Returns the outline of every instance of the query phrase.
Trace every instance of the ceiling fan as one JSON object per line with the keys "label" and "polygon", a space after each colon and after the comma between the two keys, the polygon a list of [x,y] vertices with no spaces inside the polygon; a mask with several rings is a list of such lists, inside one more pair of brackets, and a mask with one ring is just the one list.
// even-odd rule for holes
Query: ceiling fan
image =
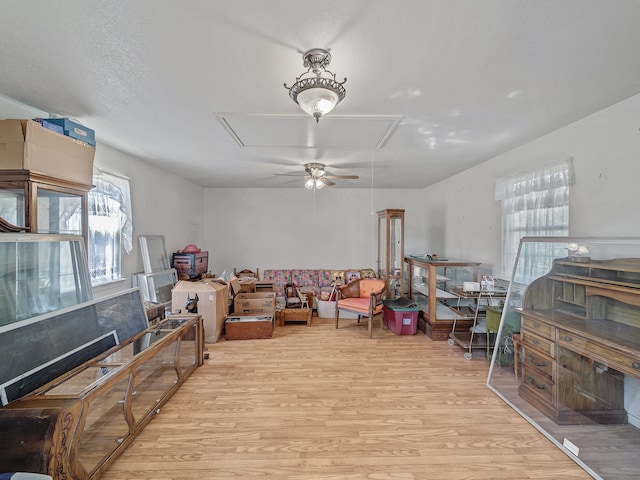
{"label": "ceiling fan", "polygon": [[336,184],[330,179],[358,179],[360,176],[352,175],[336,175],[326,171],[324,164],[315,162],[304,164],[305,173],[283,174],[276,174],[274,175],[291,176],[301,176],[306,178],[305,187],[309,189],[320,189],[326,186],[332,186]]}

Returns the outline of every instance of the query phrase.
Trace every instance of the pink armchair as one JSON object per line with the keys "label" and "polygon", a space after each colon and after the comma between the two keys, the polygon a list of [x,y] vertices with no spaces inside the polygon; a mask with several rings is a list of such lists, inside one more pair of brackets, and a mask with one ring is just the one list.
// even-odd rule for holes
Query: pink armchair
{"label": "pink armchair", "polygon": [[[361,278],[353,281],[343,286],[339,286],[337,290],[335,317],[335,327],[337,330],[340,311],[355,313],[358,315],[358,323],[361,317],[368,317],[368,330],[369,338],[372,338],[372,322],[375,315],[382,314],[383,306],[382,302],[385,289],[385,282],[379,279],[373,278]],[[381,316],[381,325],[384,329],[384,322]]]}

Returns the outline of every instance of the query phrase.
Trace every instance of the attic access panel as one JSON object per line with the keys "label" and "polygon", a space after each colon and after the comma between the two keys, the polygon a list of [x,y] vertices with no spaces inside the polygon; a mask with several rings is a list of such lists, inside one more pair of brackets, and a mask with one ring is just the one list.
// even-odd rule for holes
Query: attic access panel
{"label": "attic access panel", "polygon": [[313,118],[305,115],[290,116],[282,115],[262,115],[218,114],[218,118],[231,136],[242,147],[318,147],[381,148],[393,132],[401,119],[401,116],[333,116],[323,117],[319,123],[315,122]]}

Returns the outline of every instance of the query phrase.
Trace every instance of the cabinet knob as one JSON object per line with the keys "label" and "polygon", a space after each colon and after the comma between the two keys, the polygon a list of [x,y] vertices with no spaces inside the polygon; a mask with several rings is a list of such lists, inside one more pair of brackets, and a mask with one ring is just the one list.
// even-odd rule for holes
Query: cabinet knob
{"label": "cabinet knob", "polygon": [[540,324],[536,322],[534,322],[533,327],[537,329],[538,328],[540,327]]}
{"label": "cabinet knob", "polygon": [[633,362],[632,365],[633,368],[636,369],[640,368],[640,364],[637,362]]}
{"label": "cabinet knob", "polygon": [[572,339],[570,338],[572,337],[566,336],[564,338],[565,341],[570,342],[571,342]]}
{"label": "cabinet knob", "polygon": [[533,338],[532,340],[531,338],[531,343],[535,345],[538,345],[539,343],[539,341],[537,339]]}

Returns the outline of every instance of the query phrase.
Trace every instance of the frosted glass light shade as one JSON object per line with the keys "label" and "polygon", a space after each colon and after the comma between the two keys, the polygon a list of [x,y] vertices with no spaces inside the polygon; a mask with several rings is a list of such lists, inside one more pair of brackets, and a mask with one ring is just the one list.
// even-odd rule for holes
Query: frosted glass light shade
{"label": "frosted glass light shade", "polygon": [[333,91],[323,88],[310,88],[300,92],[297,97],[298,104],[299,104],[303,111],[315,117],[324,115],[332,110],[339,101],[338,95]]}

